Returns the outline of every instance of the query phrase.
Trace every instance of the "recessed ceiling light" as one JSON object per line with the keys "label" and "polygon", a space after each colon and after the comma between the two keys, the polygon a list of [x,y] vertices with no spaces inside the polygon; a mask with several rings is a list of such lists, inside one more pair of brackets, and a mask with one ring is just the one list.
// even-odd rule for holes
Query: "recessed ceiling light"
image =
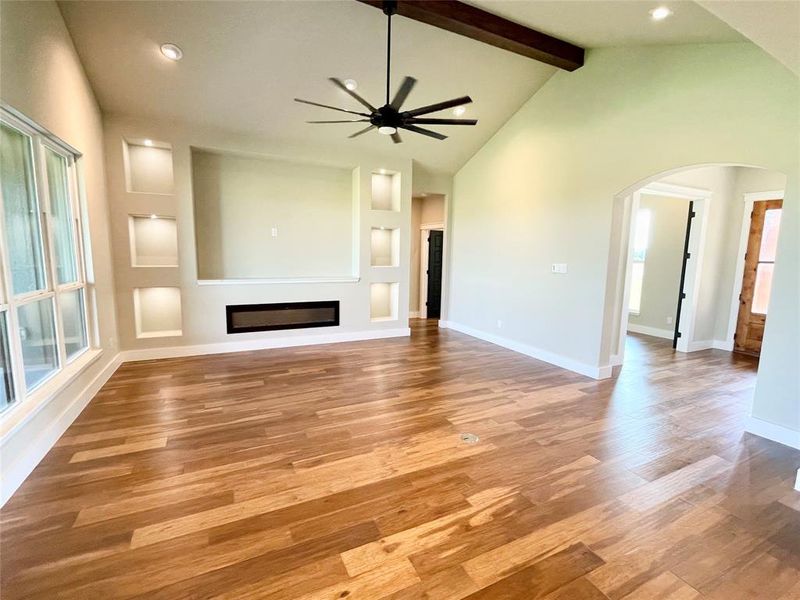
{"label": "recessed ceiling light", "polygon": [[178,61],[183,57],[183,53],[180,47],[172,43],[165,43],[160,46],[161,53],[167,58],[174,61]]}
{"label": "recessed ceiling light", "polygon": [[665,19],[673,14],[673,11],[669,8],[665,6],[661,6],[648,11],[652,19],[656,21],[660,21]]}
{"label": "recessed ceiling light", "polygon": [[348,90],[353,91],[357,89],[358,85],[356,81],[352,79],[347,79],[343,82],[345,86]]}
{"label": "recessed ceiling light", "polygon": [[144,145],[148,147],[152,147],[153,145],[153,141],[149,139],[145,139],[143,142]]}
{"label": "recessed ceiling light", "polygon": [[456,116],[461,116],[466,112],[466,108],[463,106],[458,106],[453,109],[453,114]]}

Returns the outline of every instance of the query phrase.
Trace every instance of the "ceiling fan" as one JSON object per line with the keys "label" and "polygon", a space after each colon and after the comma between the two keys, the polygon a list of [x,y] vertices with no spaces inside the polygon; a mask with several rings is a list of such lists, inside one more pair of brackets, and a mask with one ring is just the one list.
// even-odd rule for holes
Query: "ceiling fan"
{"label": "ceiling fan", "polygon": [[352,123],[364,122],[370,125],[347,137],[354,138],[377,128],[379,133],[391,136],[394,143],[403,142],[397,130],[402,129],[444,141],[447,136],[418,125],[477,125],[477,120],[467,119],[426,118],[421,116],[470,103],[472,99],[466,96],[402,112],[401,108],[416,83],[416,79],[406,76],[390,103],[391,18],[397,12],[397,0],[384,0],[383,11],[388,16],[386,96],[386,104],[378,109],[345,85],[340,79],[332,77],[329,80],[365,107],[369,112],[357,112],[306,100],[295,98],[297,102],[330,109],[358,116],[363,118],[346,120],[306,121],[310,123]]}

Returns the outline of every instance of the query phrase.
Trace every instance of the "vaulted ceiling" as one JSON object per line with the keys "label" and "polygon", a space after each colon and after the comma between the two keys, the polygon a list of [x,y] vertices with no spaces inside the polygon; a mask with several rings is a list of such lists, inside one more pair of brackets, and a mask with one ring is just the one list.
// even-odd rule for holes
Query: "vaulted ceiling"
{"label": "vaulted ceiling", "polygon": [[[374,103],[381,103],[384,94],[386,21],[380,10],[351,0],[234,2],[112,1],[80,1],[60,1],[59,5],[103,112],[184,121],[296,143],[324,144],[333,148],[344,143],[371,151],[413,158],[432,170],[454,172],[485,143],[513,113],[555,73],[552,67],[401,16],[393,20],[393,88],[407,74],[419,80],[405,107],[409,108],[468,94],[475,100],[463,117],[480,119],[477,127],[439,129],[450,136],[445,142],[404,133],[404,144],[393,145],[387,137],[372,133],[350,140],[345,138],[361,124],[307,125],[306,120],[338,118],[335,112],[294,103],[296,96],[354,110],[361,106],[327,81],[330,76],[356,79],[359,93]],[[669,22],[652,23],[648,18],[649,3],[622,1],[537,2],[469,0],[472,5],[583,46],[730,42],[745,39],[736,31],[694,3],[682,1]],[[164,59],[157,50],[161,42],[174,42],[184,50],[184,59],[176,63]]]}

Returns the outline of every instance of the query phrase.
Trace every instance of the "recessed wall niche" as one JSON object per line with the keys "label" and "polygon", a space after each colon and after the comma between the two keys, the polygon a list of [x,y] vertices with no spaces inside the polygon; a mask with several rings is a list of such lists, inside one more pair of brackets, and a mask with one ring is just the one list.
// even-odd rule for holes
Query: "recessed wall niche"
{"label": "recessed wall niche", "polygon": [[181,293],[179,288],[169,287],[152,287],[148,288],[136,288],[133,292],[135,324],[137,338],[173,337],[182,335]]}
{"label": "recessed wall niche", "polygon": [[371,228],[371,266],[380,267],[393,267],[399,265],[399,229],[391,229],[383,227]]}
{"label": "recessed wall niche", "polygon": [[400,186],[400,173],[372,173],[371,180],[371,210],[400,211],[400,206],[401,193]]}
{"label": "recessed wall niche", "polygon": [[354,269],[354,227],[353,168],[316,164],[283,158],[247,155],[191,147],[192,189],[199,280],[212,280],[271,278],[311,278],[352,276]]}
{"label": "recessed wall niche", "polygon": [[123,156],[125,164],[126,186],[128,192],[155,194],[173,194],[173,175],[172,150],[170,144],[148,140],[123,140]]}
{"label": "recessed wall niche", "polygon": [[177,227],[175,218],[161,216],[155,215],[129,215],[129,228],[131,259],[131,267],[178,267]]}
{"label": "recessed wall niche", "polygon": [[374,283],[370,285],[370,315],[371,321],[389,321],[398,319],[398,295],[399,283]]}

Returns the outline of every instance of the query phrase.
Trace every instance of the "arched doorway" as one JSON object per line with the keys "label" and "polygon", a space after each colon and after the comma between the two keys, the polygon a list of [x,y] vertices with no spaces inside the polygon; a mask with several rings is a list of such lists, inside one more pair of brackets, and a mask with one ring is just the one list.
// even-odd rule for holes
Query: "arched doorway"
{"label": "arched doorway", "polygon": [[782,197],[786,178],[780,173],[746,165],[720,164],[705,164],[684,167],[661,172],[636,183],[615,195],[607,284],[606,306],[601,359],[616,374],[623,365],[629,320],[632,280],[636,281],[635,232],[639,205],[644,194],[688,201],[691,207],[686,220],[683,274],[680,284],[675,283],[676,351],[689,352],[710,348],[732,350],[736,324],[736,313],[744,268],[742,244],[746,239],[752,200],[760,195]]}

